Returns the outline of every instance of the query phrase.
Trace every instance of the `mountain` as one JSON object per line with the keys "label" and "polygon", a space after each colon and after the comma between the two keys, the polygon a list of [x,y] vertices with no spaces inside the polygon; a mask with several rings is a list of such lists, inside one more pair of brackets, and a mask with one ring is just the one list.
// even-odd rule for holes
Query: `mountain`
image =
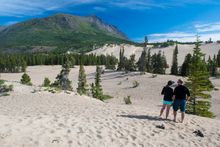
{"label": "mountain", "polygon": [[114,26],[108,24],[104,22],[96,16],[89,16],[85,17],[66,14],[55,14],[57,15],[50,16],[46,18],[42,18],[34,19],[12,25],[0,31],[0,49],[5,50],[16,51],[32,51],[37,49],[35,48],[40,48],[44,51],[51,48],[63,51],[65,50],[80,51],[92,50],[95,46],[99,47],[107,43],[126,43],[130,42],[124,33],[120,31]]}
{"label": "mountain", "polygon": [[4,29],[6,28],[4,26],[0,26],[0,32]]}

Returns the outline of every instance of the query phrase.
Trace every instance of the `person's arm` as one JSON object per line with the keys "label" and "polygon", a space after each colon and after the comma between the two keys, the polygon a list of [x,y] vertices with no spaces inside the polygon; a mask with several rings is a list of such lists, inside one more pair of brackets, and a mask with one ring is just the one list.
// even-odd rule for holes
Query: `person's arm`
{"label": "person's arm", "polygon": [[176,97],[176,89],[175,87],[173,94],[173,99],[172,97],[173,101],[174,101]]}

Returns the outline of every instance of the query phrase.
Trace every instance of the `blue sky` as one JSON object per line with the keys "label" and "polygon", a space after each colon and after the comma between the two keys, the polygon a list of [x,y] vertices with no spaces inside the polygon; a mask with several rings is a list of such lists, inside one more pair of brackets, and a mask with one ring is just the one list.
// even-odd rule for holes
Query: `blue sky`
{"label": "blue sky", "polygon": [[44,17],[58,13],[66,13],[85,16],[90,15],[96,15],[101,18],[106,22],[116,26],[128,36],[131,40],[138,41],[142,41],[145,35],[149,36],[149,40],[152,42],[170,39],[182,41],[195,41],[195,35],[198,34],[201,36],[201,40],[208,40],[210,37],[214,40],[220,40],[220,1],[218,0],[176,0],[103,0],[32,0],[0,0],[0,25],[8,25],[34,18]]}

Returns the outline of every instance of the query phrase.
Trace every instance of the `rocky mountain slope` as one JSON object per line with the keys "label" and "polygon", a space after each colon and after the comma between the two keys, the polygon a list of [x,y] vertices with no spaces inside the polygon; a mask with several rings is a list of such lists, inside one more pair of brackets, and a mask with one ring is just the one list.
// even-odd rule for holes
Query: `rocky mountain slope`
{"label": "rocky mountain slope", "polygon": [[106,43],[114,43],[129,42],[125,34],[124,34],[115,27],[104,22],[96,16],[91,16],[85,17],[66,14],[55,14],[57,15],[50,16],[46,18],[40,18],[34,19],[19,23],[9,26],[1,31],[0,32],[0,48],[3,50],[7,50],[14,51],[12,50],[25,51],[29,51],[36,47],[36,46],[40,46],[46,50],[47,48],[52,46],[57,49],[66,50],[75,50],[79,51],[86,50],[92,50],[94,46],[98,46],[102,45]]}

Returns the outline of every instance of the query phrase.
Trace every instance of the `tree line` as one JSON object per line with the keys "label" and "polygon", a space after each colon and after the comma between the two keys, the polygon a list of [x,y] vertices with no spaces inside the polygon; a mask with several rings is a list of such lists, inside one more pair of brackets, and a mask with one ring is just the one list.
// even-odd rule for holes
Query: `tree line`
{"label": "tree line", "polygon": [[164,54],[160,50],[159,52],[152,55],[151,53],[151,49],[148,49],[145,47],[142,52],[140,57],[136,63],[135,56],[133,53],[129,58],[128,58],[124,56],[124,47],[121,47],[119,57],[119,61],[117,70],[122,71],[120,70],[127,71],[134,71],[147,72],[159,74],[165,74],[166,68],[168,68],[168,66],[166,58]]}
{"label": "tree line", "polygon": [[[173,59],[171,67],[171,74],[173,75],[177,75],[185,77],[187,77],[189,76],[192,69],[190,68],[192,67],[191,65],[193,61],[193,55],[189,53],[189,54],[186,55],[184,61],[180,67],[178,65],[178,47],[177,45],[173,53]],[[205,58],[205,53],[204,55],[201,51],[201,54],[203,58],[204,64],[206,65],[206,69],[205,69],[209,74],[210,76],[215,77],[219,76],[218,68],[220,68],[220,49],[217,54],[218,55],[214,55],[212,59],[211,56],[209,56],[207,61]]]}
{"label": "tree line", "polygon": [[70,66],[74,68],[74,65],[82,65],[80,64],[87,65],[106,65],[106,67],[110,69],[115,69],[116,67],[115,66],[118,62],[117,58],[111,55],[102,55],[98,56],[93,54],[88,55],[84,54],[55,54],[51,53],[47,54],[43,53],[34,53],[32,54],[0,54],[0,72],[25,72],[27,66],[42,65],[64,65],[67,61],[71,63]]}

